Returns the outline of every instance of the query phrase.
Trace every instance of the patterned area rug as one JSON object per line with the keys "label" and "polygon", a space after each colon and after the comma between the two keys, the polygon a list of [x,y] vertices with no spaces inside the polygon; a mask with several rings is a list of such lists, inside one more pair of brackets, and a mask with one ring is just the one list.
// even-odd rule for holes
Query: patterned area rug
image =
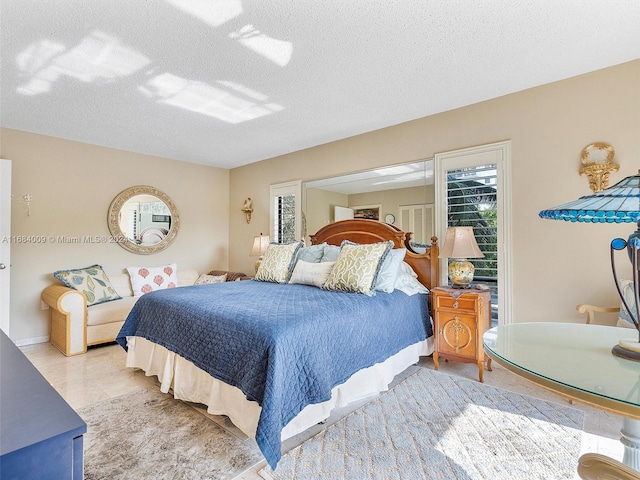
{"label": "patterned area rug", "polygon": [[584,414],[580,410],[526,396],[421,367],[415,374],[283,456],[275,472],[267,466],[259,472],[262,477],[271,480],[294,479],[298,480],[337,479],[421,479],[464,480],[487,479],[495,480],[574,479],[580,450]]}
{"label": "patterned area rug", "polygon": [[156,389],[136,391],[77,410],[79,414],[88,424],[88,431],[84,438],[85,480],[148,479],[231,479],[261,461],[263,457],[254,441],[241,439],[226,431],[207,416],[186,403],[175,399],[171,395],[163,394]]}

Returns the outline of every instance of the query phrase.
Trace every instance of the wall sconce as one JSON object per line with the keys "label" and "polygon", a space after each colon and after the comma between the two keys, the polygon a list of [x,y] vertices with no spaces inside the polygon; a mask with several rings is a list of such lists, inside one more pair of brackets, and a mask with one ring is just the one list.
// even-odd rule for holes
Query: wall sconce
{"label": "wall sconce", "polygon": [[582,150],[581,157],[582,166],[579,171],[580,175],[588,175],[589,185],[593,192],[597,193],[605,189],[609,186],[609,176],[610,172],[619,170],[620,165],[612,163],[615,153],[613,147],[606,143],[598,142],[589,145]]}
{"label": "wall sconce", "polygon": [[30,205],[33,198],[30,194],[27,193],[22,197],[26,208],[27,210],[27,216],[30,216]]}
{"label": "wall sconce", "polygon": [[250,223],[253,210],[252,205],[252,200],[249,196],[244,202],[243,206],[240,210],[245,214],[246,222]]}
{"label": "wall sconce", "polygon": [[269,236],[263,236],[261,232],[259,236],[255,236],[252,248],[249,256],[257,256],[259,257],[255,264],[255,271],[257,272],[262,260],[263,260],[263,256],[269,245]]}

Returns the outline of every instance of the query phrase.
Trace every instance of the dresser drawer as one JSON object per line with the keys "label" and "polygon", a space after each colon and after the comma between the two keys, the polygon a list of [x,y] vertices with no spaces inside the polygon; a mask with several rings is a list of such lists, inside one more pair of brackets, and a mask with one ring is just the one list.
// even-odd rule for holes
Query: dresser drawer
{"label": "dresser drawer", "polygon": [[454,298],[449,295],[437,295],[435,308],[440,308],[460,310],[466,310],[474,312],[476,310],[477,300],[477,296],[471,296],[463,295],[457,298]]}

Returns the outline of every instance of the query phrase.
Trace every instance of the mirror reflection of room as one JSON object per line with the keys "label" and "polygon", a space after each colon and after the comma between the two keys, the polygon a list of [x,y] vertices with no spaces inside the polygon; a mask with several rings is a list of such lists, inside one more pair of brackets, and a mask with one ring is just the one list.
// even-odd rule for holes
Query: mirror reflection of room
{"label": "mirror reflection of room", "polygon": [[404,231],[412,232],[412,246],[417,252],[426,249],[434,232],[433,202],[435,194],[433,180],[433,160],[430,159],[334,177],[305,182],[304,187],[304,206],[307,232],[315,232],[327,224],[350,218],[373,218],[377,220],[390,223]]}
{"label": "mirror reflection of room", "polygon": [[119,222],[120,228],[124,235],[132,241],[140,245],[154,245],[162,241],[166,236],[171,228],[171,213],[169,207],[163,202],[156,197],[151,195],[137,195],[126,201],[120,212]]}

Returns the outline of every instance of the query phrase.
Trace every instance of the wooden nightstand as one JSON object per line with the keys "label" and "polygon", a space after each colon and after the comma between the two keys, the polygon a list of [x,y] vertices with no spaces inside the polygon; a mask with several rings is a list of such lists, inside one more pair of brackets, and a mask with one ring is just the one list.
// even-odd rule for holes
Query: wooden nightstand
{"label": "wooden nightstand", "polygon": [[[484,332],[491,327],[491,311],[490,304],[491,292],[487,290],[469,289],[465,290],[455,289],[448,287],[437,287],[432,290],[432,298],[434,314],[435,348],[433,355],[435,369],[439,369],[439,357],[467,363],[477,363],[479,371],[479,381],[483,382],[485,355],[482,340]],[[487,370],[491,371],[491,360],[490,357],[487,361]]]}

